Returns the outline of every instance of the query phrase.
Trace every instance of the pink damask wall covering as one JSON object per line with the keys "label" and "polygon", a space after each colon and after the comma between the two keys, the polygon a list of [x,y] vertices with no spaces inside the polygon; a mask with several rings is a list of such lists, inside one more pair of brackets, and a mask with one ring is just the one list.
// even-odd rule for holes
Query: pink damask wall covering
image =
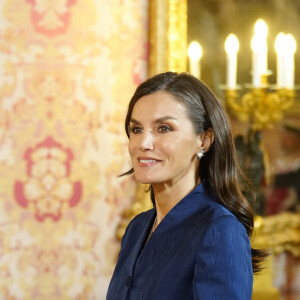
{"label": "pink damask wall covering", "polygon": [[146,78],[147,44],[147,0],[2,0],[0,4],[0,299],[44,300],[73,299],[104,299],[120,243],[115,238],[115,229],[119,222],[122,210],[130,204],[134,195],[135,183],[131,178],[116,178],[119,173],[129,168],[129,158],[127,152],[127,139],[124,134],[123,123],[127,104],[136,86]]}

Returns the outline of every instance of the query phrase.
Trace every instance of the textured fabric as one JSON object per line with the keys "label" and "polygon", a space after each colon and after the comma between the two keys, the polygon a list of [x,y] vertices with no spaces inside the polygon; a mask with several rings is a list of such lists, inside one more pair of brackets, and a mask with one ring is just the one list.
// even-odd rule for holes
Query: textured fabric
{"label": "textured fabric", "polygon": [[119,258],[107,294],[107,300],[186,300],[190,299],[205,300],[251,300],[253,279],[250,242],[244,227],[226,208],[219,204],[215,196],[205,188],[204,184],[200,184],[189,194],[178,203],[164,218],[146,243],[145,242],[150,231],[156,215],[155,208],[136,216],[129,225],[123,238]]}
{"label": "textured fabric", "polygon": [[131,168],[127,147],[128,139],[123,129],[128,102],[137,86],[147,79],[149,47],[149,0],[0,0],[0,300],[104,300],[114,267],[114,261],[118,252],[119,242],[116,238],[116,227],[120,224],[124,208],[129,206],[135,193],[136,183],[132,177],[116,177],[121,171]]}

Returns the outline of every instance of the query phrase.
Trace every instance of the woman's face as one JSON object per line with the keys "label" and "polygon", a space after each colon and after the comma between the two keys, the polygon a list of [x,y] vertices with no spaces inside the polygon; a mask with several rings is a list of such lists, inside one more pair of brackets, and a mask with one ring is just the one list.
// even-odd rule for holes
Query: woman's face
{"label": "woman's face", "polygon": [[129,150],[136,180],[142,183],[153,184],[162,183],[170,185],[178,183],[196,184],[196,173],[199,162],[196,157],[197,152],[202,148],[202,139],[203,135],[197,135],[194,131],[192,123],[189,118],[184,104],[179,101],[172,95],[163,91],[160,91],[143,97],[138,100],[133,109],[130,122],[130,127]]}

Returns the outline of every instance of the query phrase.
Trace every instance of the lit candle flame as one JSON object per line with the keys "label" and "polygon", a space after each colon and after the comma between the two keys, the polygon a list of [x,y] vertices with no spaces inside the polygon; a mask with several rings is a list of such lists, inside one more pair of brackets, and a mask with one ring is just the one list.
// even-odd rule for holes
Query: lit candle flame
{"label": "lit candle flame", "polygon": [[188,54],[190,58],[194,61],[199,61],[201,58],[203,53],[201,45],[196,41],[192,41],[189,46],[188,49]]}
{"label": "lit candle flame", "polygon": [[199,79],[200,79],[201,73],[200,58],[201,60],[202,54],[202,48],[200,44],[196,41],[192,41],[189,46],[188,49],[189,63],[189,67],[190,73]]}
{"label": "lit candle flame", "polygon": [[255,24],[254,29],[254,34],[251,41],[251,47],[253,51],[252,66],[252,72],[253,80],[252,82],[254,87],[260,87],[262,83],[262,77],[268,73],[267,62],[267,56],[268,48],[267,44],[268,28],[267,24],[262,19],[258,19]]}
{"label": "lit candle flame", "polygon": [[228,54],[234,53],[235,55],[238,52],[239,48],[239,42],[235,34],[229,34],[225,42],[225,49]]}
{"label": "lit candle flame", "polygon": [[237,58],[237,53],[239,49],[239,42],[237,38],[234,34],[229,34],[225,42],[225,49],[227,53],[227,79],[226,83],[228,88],[230,89],[234,89],[236,88]]}
{"label": "lit candle flame", "polygon": [[255,24],[254,29],[254,33],[256,36],[260,36],[262,39],[266,39],[268,35],[268,27],[265,21],[261,19],[258,19]]}
{"label": "lit candle flame", "polygon": [[284,33],[280,32],[277,36],[275,40],[275,49],[277,53],[284,53],[285,51],[285,47],[286,43],[285,45],[286,35]]}

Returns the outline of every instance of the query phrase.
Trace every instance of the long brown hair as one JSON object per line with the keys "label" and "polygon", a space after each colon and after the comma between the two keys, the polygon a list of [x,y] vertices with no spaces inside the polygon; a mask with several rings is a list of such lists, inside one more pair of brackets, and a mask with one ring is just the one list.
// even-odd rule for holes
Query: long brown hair
{"label": "long brown hair", "polygon": [[[130,101],[125,121],[125,128],[127,136],[129,137],[129,125],[133,108],[137,101],[142,97],[160,91],[164,91],[174,96],[185,104],[191,121],[192,121],[196,134],[205,132],[207,129],[212,128],[214,132],[214,141],[209,150],[201,160],[201,165],[198,171],[200,178],[209,184],[213,189],[222,205],[235,215],[238,220],[243,224],[246,229],[248,236],[251,237],[254,224],[254,215],[250,205],[243,195],[240,179],[244,178],[243,183],[247,182],[238,165],[237,158],[232,135],[227,116],[220,102],[210,89],[202,82],[193,76],[186,73],[182,73],[166,72],[155,76],[142,83],[137,89]],[[262,261],[267,255],[266,250],[256,249],[252,249],[252,264],[254,273],[258,272]],[[152,187],[150,185],[151,198],[154,206],[155,204],[154,195]],[[135,171],[132,169],[122,175],[130,174]]]}

